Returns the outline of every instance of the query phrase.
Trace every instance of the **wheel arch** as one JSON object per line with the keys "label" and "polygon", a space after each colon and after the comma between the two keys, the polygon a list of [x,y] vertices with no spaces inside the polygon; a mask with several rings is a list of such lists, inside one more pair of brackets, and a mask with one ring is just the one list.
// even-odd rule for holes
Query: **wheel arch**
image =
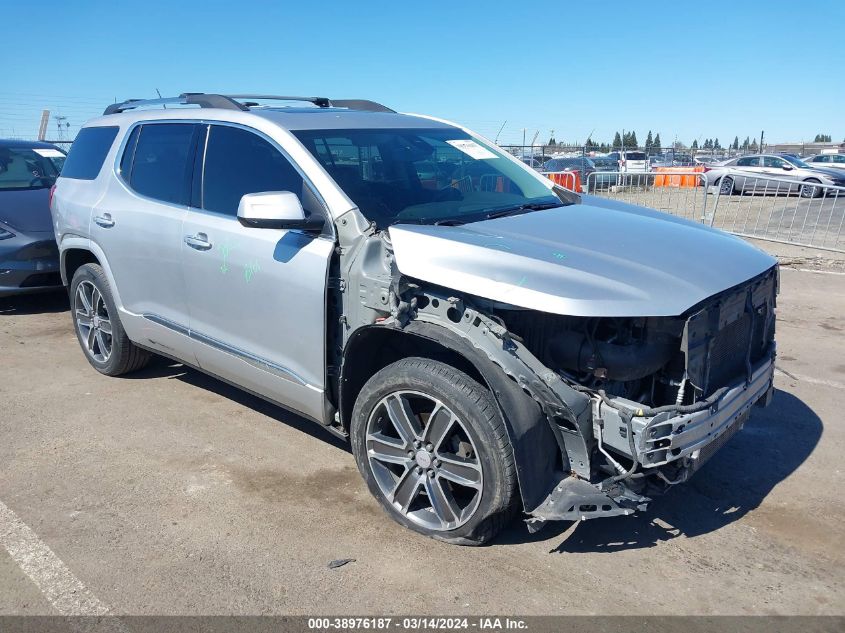
{"label": "wheel arch", "polygon": [[69,286],[77,269],[85,264],[92,263],[100,265],[100,261],[92,251],[83,247],[72,247],[62,251],[61,266],[61,276],[64,285]]}
{"label": "wheel arch", "polygon": [[445,327],[414,320],[404,328],[374,325],[362,327],[353,334],[345,346],[339,380],[339,398],[338,407],[342,427],[348,431],[354,402],[367,380],[379,370],[400,359],[415,356],[444,362],[466,373],[491,392],[505,423],[514,455],[520,494],[524,508],[528,511],[539,505],[560,477],[561,457],[557,442],[549,422],[536,402],[488,358],[461,335]]}

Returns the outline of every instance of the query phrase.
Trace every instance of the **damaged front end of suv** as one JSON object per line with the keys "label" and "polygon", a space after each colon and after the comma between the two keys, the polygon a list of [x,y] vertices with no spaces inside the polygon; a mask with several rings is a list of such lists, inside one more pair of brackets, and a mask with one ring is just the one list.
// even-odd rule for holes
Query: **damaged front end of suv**
{"label": "damaged front end of suv", "polygon": [[[645,509],[653,496],[685,481],[744,424],[753,405],[767,405],[773,392],[775,308],[778,280],[777,266],[769,256],[729,236],[668,218],[651,227],[651,248],[634,247],[626,224],[655,220],[656,212],[621,210],[580,203],[567,207],[478,223],[469,227],[395,226],[388,231],[371,231],[341,255],[336,303],[343,326],[335,347],[348,351],[377,330],[387,330],[454,350],[467,360],[495,395],[508,426],[528,528],[535,531],[551,520],[579,520],[629,514]],[[724,256],[702,265],[704,256],[720,247]],[[570,235],[566,243],[545,241],[545,234]],[[340,390],[349,389],[349,368],[343,370]],[[603,227],[601,239],[587,239],[595,227]]]}

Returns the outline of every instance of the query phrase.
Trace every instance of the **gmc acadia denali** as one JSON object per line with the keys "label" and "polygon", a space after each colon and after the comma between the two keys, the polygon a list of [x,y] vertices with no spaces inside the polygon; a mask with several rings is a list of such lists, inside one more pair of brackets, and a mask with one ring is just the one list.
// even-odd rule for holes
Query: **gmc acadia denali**
{"label": "gmc acadia denali", "polygon": [[91,366],[110,377],[140,369],[154,353],[175,359],[312,419],[348,441],[368,488],[396,521],[422,534],[457,544],[483,544],[520,510],[533,531],[549,520],[577,520],[644,511],[652,496],[686,480],[745,423],[753,404],[767,404],[772,394],[777,267],[774,259],[736,237],[645,208],[575,194],[558,187],[491,143],[458,125],[425,116],[400,114],[368,100],[184,93],[181,97],[114,104],[80,131],[56,185],[51,204],[63,280],[69,287],[75,332]]}

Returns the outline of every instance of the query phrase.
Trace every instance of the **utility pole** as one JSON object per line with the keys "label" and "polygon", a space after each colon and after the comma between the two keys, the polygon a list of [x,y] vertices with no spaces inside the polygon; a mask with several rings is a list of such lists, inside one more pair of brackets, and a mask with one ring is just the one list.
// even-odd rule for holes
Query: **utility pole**
{"label": "utility pole", "polygon": [[43,110],[42,113],[39,127],[38,138],[39,141],[42,141],[46,139],[47,127],[49,122],[50,110]]}
{"label": "utility pole", "polygon": [[760,141],[760,152],[763,153],[764,151],[763,147],[764,139],[764,131],[761,130]]}

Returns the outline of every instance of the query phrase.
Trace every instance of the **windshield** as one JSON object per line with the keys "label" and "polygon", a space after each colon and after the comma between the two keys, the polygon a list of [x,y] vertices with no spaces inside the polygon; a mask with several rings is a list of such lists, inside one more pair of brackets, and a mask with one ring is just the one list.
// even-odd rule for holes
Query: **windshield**
{"label": "windshield", "polygon": [[542,181],[508,158],[497,148],[488,145],[457,129],[356,129],[352,130],[304,130],[293,132],[323,166],[367,218],[382,228],[398,223],[463,223],[479,220],[494,214],[526,211],[563,204]]}
{"label": "windshield", "polygon": [[789,156],[784,155],[782,158],[798,168],[810,168],[812,167],[800,159]]}
{"label": "windshield", "polygon": [[22,190],[47,188],[54,184],[64,160],[64,154],[54,149],[0,147],[0,190]]}

